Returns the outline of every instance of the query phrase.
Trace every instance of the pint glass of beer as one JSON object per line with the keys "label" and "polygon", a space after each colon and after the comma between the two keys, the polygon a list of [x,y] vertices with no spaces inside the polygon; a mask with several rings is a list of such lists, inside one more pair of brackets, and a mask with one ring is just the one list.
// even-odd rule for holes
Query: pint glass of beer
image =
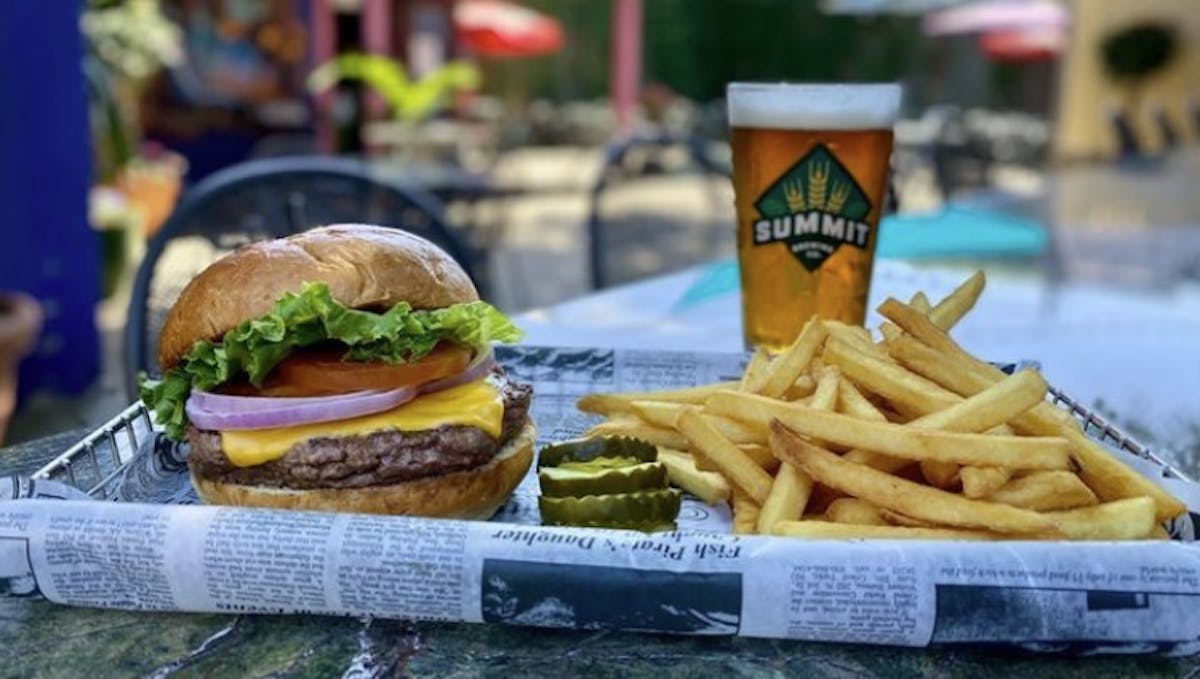
{"label": "pint glass of beer", "polygon": [[810,316],[858,324],[864,321],[879,221],[884,205],[894,124],[901,100],[900,86],[894,84],[824,85],[730,83],[727,93],[732,152],[745,337],[748,345],[779,349],[790,344]]}

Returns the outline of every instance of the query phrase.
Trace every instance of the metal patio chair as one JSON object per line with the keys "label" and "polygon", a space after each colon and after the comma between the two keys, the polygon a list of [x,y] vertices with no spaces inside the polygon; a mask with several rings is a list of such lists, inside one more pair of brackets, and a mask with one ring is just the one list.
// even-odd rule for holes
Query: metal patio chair
{"label": "metal patio chair", "polygon": [[[639,276],[660,273],[654,266],[624,263],[616,259],[654,252],[677,261],[665,263],[669,268],[713,257],[715,245],[707,240],[726,238],[733,243],[732,198],[728,168],[720,165],[709,153],[704,138],[664,134],[650,137],[638,136],[613,142],[606,149],[601,171],[590,191],[588,222],[590,279],[593,289],[598,289]],[[616,210],[614,194],[655,177],[671,176],[659,163],[665,153],[681,153],[687,157],[687,174],[696,175],[704,182],[701,188],[709,216],[728,213],[729,219],[720,233],[711,227],[701,234],[689,230],[689,226],[668,214],[676,207],[662,202],[654,208],[667,214],[644,214],[635,212],[622,219],[614,216]],[[673,245],[694,245],[704,253],[671,252]],[[614,274],[612,268],[625,269]]]}

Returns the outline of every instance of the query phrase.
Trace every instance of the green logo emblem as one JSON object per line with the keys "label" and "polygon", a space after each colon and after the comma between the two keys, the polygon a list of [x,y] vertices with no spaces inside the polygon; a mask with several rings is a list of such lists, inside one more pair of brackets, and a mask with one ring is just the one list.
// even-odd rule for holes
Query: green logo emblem
{"label": "green logo emblem", "polygon": [[870,227],[865,220],[872,207],[867,195],[835,156],[823,145],[818,145],[786,172],[759,197],[755,205],[761,217],[753,225],[755,247],[783,243],[800,263],[810,272],[815,271],[842,245],[866,249],[870,236]]}

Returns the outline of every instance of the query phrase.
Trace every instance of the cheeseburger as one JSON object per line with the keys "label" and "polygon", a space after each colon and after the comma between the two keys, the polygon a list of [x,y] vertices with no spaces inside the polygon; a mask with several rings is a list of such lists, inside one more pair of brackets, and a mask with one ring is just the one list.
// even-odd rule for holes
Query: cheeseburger
{"label": "cheeseburger", "polygon": [[144,383],[141,396],[170,437],[189,441],[188,467],[198,496],[207,503],[465,518],[488,518],[504,503],[530,467],[535,432],[528,417],[531,387],[510,381],[492,358],[491,343],[517,341],[521,332],[497,310],[481,300],[467,275],[447,254],[428,241],[401,231],[366,225],[336,225],[283,239],[246,245],[212,264],[187,285],[164,321],[158,355],[163,379]]}

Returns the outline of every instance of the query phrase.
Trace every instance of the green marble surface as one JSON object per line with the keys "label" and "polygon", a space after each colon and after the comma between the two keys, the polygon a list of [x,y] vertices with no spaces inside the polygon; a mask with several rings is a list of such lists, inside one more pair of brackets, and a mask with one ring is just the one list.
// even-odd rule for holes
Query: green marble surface
{"label": "green marble surface", "polygon": [[[34,600],[0,598],[0,678],[17,677],[300,677],[541,677],[545,676],[646,677],[922,677],[969,678],[999,676],[1042,677],[1200,677],[1200,658],[1128,657],[1063,658],[956,649],[914,649],[725,638],[676,637],[603,632],[587,633],[487,625],[442,624],[321,617],[282,617],[136,613],[72,608]],[[0,474],[36,469],[78,439],[82,432],[74,431],[0,450]]]}

